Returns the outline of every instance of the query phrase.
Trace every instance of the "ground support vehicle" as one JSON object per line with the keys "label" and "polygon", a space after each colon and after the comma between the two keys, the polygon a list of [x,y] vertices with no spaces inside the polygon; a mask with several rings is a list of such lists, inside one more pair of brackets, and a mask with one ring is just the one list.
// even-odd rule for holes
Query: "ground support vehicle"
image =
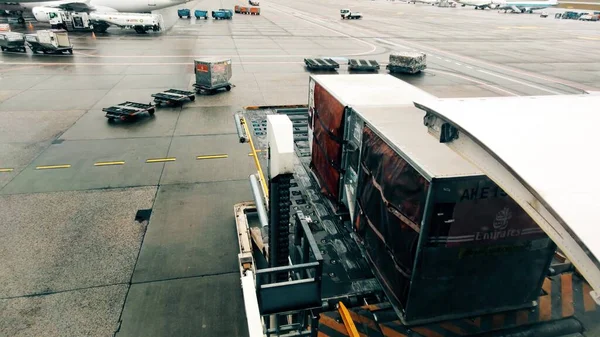
{"label": "ground support vehicle", "polygon": [[202,18],[204,19],[208,19],[208,11],[202,10],[195,10],[194,14],[197,20],[198,19]]}
{"label": "ground support vehicle", "polygon": [[0,47],[2,51],[13,51],[26,52],[25,43],[25,39],[23,34],[14,32],[0,32]]}
{"label": "ground support vehicle", "polygon": [[51,53],[62,53],[66,52],[73,55],[73,47],[71,43],[67,32],[63,30],[40,30],[35,34],[26,34],[25,37],[26,44],[29,46],[33,53],[42,52],[46,54]]}
{"label": "ground support vehicle", "polygon": [[94,31],[98,33],[104,33],[111,26],[116,26],[122,29],[134,29],[137,33],[142,34],[151,31],[158,32],[162,30],[164,23],[162,15],[158,14],[130,13],[98,13],[94,12],[90,14],[90,23],[93,27]]}
{"label": "ground support vehicle", "polygon": [[120,104],[106,108],[103,108],[102,111],[106,113],[105,117],[108,118],[108,122],[114,122],[115,120],[128,121],[134,120],[138,115],[146,113],[153,117],[155,110],[155,106],[150,104],[146,104],[127,101]]}
{"label": "ground support vehicle", "polygon": [[259,6],[260,4],[261,3],[257,0],[253,1],[254,0],[249,0],[249,4],[252,6]]}
{"label": "ground support vehicle", "polygon": [[186,91],[174,89],[170,89],[159,93],[156,93],[151,95],[154,99],[155,103],[158,105],[183,105],[187,101],[195,101],[195,93],[190,91]]}
{"label": "ground support vehicle", "polygon": [[362,14],[359,12],[353,12],[351,11],[342,16],[342,19],[360,19],[362,18]]}
{"label": "ground support vehicle", "polygon": [[212,18],[217,20],[226,19],[232,19],[232,12],[227,10],[219,10],[215,11],[212,11]]}
{"label": "ground support vehicle", "polygon": [[[384,185],[372,184],[373,193],[368,193],[368,199],[389,196],[376,189],[378,185],[385,191],[409,191],[400,188],[405,182],[412,187],[430,180],[411,180],[410,174],[462,173],[481,178],[481,174],[462,158],[442,146],[428,134],[423,124],[424,112],[414,107],[412,100],[429,96],[417,89],[395,87],[386,92],[405,99],[390,100],[383,106],[340,106],[341,97],[366,96],[352,103],[367,102],[369,95],[390,85],[387,81],[378,87],[374,82],[361,86],[347,77],[338,81],[351,91],[342,94],[320,78],[311,81],[308,109],[249,108],[235,117],[239,137],[248,143],[258,172],[249,178],[254,200],[234,205],[234,209],[240,249],[239,264],[249,336],[283,336],[293,331],[298,336],[404,336],[427,337],[487,336],[494,337],[534,336],[545,337],[596,335],[600,311],[589,294],[589,285],[547,245],[548,239],[529,222],[518,234],[501,237],[498,245],[489,237],[479,245],[466,242],[443,242],[433,225],[418,232],[420,244],[409,246],[413,257],[422,256],[428,263],[414,263],[414,268],[430,268],[421,278],[415,269],[406,295],[417,297],[399,306],[392,295],[384,280],[396,285],[397,279],[384,276],[398,267],[378,268],[393,252],[377,235],[365,234],[378,228],[385,239],[403,240],[411,230],[410,219],[391,222],[398,205],[389,199],[366,207],[367,212],[342,213],[329,208],[321,179],[313,171],[317,140],[311,148],[305,138],[296,137],[297,129],[331,121],[330,110],[341,111],[333,123],[343,126],[339,135],[321,133],[319,137],[337,138],[347,152],[331,166],[339,165],[347,173],[344,185],[351,184],[349,168],[382,164],[384,171],[390,169],[399,174],[361,175],[355,179],[357,193],[374,179]],[[448,181],[428,190],[437,192],[426,200],[431,204],[453,204],[446,197],[465,188],[471,193],[470,183],[455,176]],[[422,223],[456,224],[464,220],[437,222],[434,217],[453,214],[447,209],[425,207],[424,213],[433,216]],[[394,160],[408,155],[412,160],[399,167],[375,159],[372,155]],[[379,208],[385,219],[370,218],[370,225],[364,222],[369,213],[367,208]],[[411,321],[410,313],[420,312],[431,317],[424,321]],[[490,192],[484,184],[479,186],[471,202],[478,205],[480,192]],[[505,221],[485,207],[499,229],[505,225]],[[515,307],[503,305],[517,300],[523,293],[527,299]],[[523,239],[532,243],[505,248]],[[513,213],[511,222],[524,220],[519,214]],[[308,116],[309,108],[326,114]],[[455,272],[455,268],[465,268],[474,274]],[[420,154],[404,151],[403,143]],[[403,201],[409,204],[416,199],[405,197]],[[455,283],[455,287],[445,288],[446,282]],[[394,228],[409,232],[393,234]],[[347,208],[351,203],[347,200],[340,202]],[[386,231],[381,228],[384,223],[391,225]],[[427,164],[437,163],[431,172]],[[453,258],[461,250],[460,261]],[[396,188],[388,183],[393,181],[399,183]],[[477,264],[487,270],[472,268]]]}
{"label": "ground support vehicle", "polygon": [[191,13],[190,9],[185,8],[183,9],[178,9],[177,13],[178,13],[179,18],[188,17],[186,18],[191,18]]}
{"label": "ground support vehicle", "polygon": [[375,71],[381,68],[378,62],[374,60],[353,59],[349,59],[348,62],[348,70],[355,71]]}
{"label": "ground support vehicle", "polygon": [[350,14],[350,9],[341,9],[340,12],[341,18],[344,19],[345,19],[346,16],[349,12]]}
{"label": "ground support vehicle", "polygon": [[310,70],[327,70],[332,71],[338,68],[339,68],[339,64],[335,61],[329,58],[305,58],[304,60],[306,67]]}
{"label": "ground support vehicle", "polygon": [[208,94],[213,94],[222,89],[230,91],[233,86],[229,81],[230,81],[232,74],[231,59],[226,59],[206,58],[208,59],[195,60],[194,67],[196,81],[194,85],[197,93]]}

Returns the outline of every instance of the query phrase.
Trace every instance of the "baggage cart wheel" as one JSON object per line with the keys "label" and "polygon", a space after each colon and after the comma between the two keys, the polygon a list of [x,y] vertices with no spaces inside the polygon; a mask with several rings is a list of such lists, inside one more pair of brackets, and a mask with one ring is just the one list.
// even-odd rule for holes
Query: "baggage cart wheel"
{"label": "baggage cart wheel", "polygon": [[108,119],[108,123],[112,124],[113,122],[114,124],[115,120],[113,117],[109,117]]}
{"label": "baggage cart wheel", "polygon": [[180,14],[179,16],[180,20],[182,17]]}
{"label": "baggage cart wheel", "polygon": [[231,86],[229,85],[228,85],[225,87],[226,91],[230,91],[231,90]]}
{"label": "baggage cart wheel", "polygon": [[153,108],[149,110],[148,111],[149,115],[152,116],[154,115],[155,111],[155,109]]}
{"label": "baggage cart wheel", "polygon": [[191,96],[189,97],[190,101],[193,101],[191,102],[195,101],[196,97],[195,96]]}
{"label": "baggage cart wheel", "polygon": [[2,51],[6,51],[6,48],[2,46],[1,49]]}

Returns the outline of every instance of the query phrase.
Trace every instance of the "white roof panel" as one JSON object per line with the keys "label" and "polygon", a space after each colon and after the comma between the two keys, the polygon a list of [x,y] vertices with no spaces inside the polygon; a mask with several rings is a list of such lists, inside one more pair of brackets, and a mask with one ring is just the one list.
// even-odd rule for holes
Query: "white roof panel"
{"label": "white roof panel", "polygon": [[[597,135],[600,124],[600,95],[558,95],[554,96],[416,100],[415,104],[459,129],[458,139],[453,142],[459,145],[467,139],[472,139],[494,157],[520,181],[554,216],[583,242],[596,258],[600,258],[600,230],[596,210],[600,203],[600,180],[596,176],[600,171],[600,139]],[[535,205],[536,200],[528,200],[534,209]],[[479,168],[487,164],[474,162]],[[483,169],[493,179],[492,175]]]}
{"label": "white roof panel", "polygon": [[427,134],[427,128],[423,123],[424,112],[413,105],[408,106],[354,106],[353,109],[391,146],[401,153],[404,158],[429,179],[434,178],[468,176],[484,176],[483,172],[456,153]]}
{"label": "white roof panel", "polygon": [[413,104],[414,100],[421,99],[435,98],[436,97],[410,84],[396,78],[390,75],[374,74],[357,74],[355,75],[316,75],[310,76],[319,84],[346,106],[385,105]]}

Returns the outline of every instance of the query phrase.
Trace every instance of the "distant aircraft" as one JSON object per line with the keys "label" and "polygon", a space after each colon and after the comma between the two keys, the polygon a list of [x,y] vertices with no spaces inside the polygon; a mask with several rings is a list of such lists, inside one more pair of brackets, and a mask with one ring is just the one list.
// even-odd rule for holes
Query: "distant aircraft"
{"label": "distant aircraft", "polygon": [[63,10],[77,12],[89,12],[93,11],[104,12],[121,12],[144,13],[173,6],[191,1],[192,0],[57,0],[40,2],[39,0],[0,0],[0,9],[16,13],[22,22],[22,13],[27,10],[31,10],[38,21],[47,22],[49,19],[47,14],[48,10],[44,10],[44,8],[62,9]]}
{"label": "distant aircraft", "polygon": [[457,2],[461,4],[462,7],[469,6],[474,6],[474,9],[479,9],[483,10],[487,8],[495,8],[499,5],[494,4],[494,0],[456,0]]}
{"label": "distant aircraft", "polygon": [[414,4],[418,3],[429,4],[433,6],[434,6],[439,3],[439,0],[409,0],[408,3],[414,3]]}
{"label": "distant aircraft", "polygon": [[554,6],[558,5],[557,0],[535,1],[517,1],[513,2],[499,1],[495,0],[494,2],[499,6],[495,7],[500,10],[504,10],[506,13],[508,10],[512,10],[512,12],[520,13],[524,13],[526,12],[531,13],[535,10],[543,9]]}

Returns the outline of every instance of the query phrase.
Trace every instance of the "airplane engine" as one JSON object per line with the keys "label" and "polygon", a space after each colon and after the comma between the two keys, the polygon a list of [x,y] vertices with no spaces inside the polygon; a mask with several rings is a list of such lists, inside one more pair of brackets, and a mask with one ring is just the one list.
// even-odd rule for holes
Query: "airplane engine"
{"label": "airplane engine", "polygon": [[49,7],[43,7],[37,6],[39,7],[34,7],[32,8],[32,12],[35,18],[38,22],[42,22],[47,23],[54,17],[58,16],[61,9]]}

